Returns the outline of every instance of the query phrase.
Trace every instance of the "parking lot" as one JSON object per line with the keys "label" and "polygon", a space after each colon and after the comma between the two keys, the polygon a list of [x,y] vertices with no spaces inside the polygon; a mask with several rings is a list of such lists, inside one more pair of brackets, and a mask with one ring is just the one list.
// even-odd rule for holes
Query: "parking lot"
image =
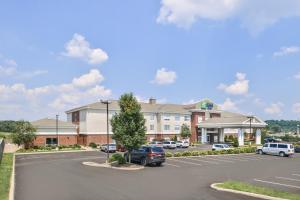
{"label": "parking lot", "polygon": [[16,157],[16,200],[60,199],[64,200],[107,199],[115,200],[122,199],[190,199],[256,199],[233,194],[215,191],[210,188],[210,184],[230,180],[236,180],[248,182],[264,186],[272,187],[291,192],[300,193],[300,155],[295,155],[290,158],[283,158],[274,156],[250,154],[238,155],[219,155],[184,158],[168,158],[165,164],[161,167],[147,167],[143,170],[139,171],[122,171],[110,169],[85,166],[81,164],[84,161],[104,162],[107,154],[100,152],[80,152],[76,153],[43,154],[35,155],[20,155]]}

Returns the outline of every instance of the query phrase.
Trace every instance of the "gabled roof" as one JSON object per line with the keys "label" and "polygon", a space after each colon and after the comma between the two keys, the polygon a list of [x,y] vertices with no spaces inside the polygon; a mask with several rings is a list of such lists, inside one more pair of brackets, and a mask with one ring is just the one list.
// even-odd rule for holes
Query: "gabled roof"
{"label": "gabled roof", "polygon": [[[56,119],[53,119],[46,118],[42,119],[31,122],[32,125],[38,128],[56,128]],[[75,125],[70,122],[69,122],[58,120],[58,127],[61,128],[76,128],[76,125]]]}
{"label": "gabled roof", "polygon": [[[211,118],[210,118],[205,121],[201,122],[198,123],[198,127],[210,128],[211,127],[226,127],[230,128],[241,127],[249,127],[250,125],[250,121],[249,116],[232,112],[222,111],[221,113],[221,117]],[[251,116],[253,117],[251,121],[252,128],[253,127],[265,127],[267,124],[256,116]]]}
{"label": "gabled roof", "polygon": [[[161,104],[155,103],[153,104],[149,103],[139,102],[141,106],[142,112],[161,113],[173,113],[190,114],[189,110],[185,107],[187,107],[187,105],[175,104]],[[88,104],[88,105],[76,108],[66,111],[66,113],[69,113],[81,110],[90,109],[97,109],[106,110],[106,105],[101,103],[102,102],[94,102],[96,103]],[[118,111],[120,110],[117,100],[112,100],[110,104],[109,105],[109,110]]]}

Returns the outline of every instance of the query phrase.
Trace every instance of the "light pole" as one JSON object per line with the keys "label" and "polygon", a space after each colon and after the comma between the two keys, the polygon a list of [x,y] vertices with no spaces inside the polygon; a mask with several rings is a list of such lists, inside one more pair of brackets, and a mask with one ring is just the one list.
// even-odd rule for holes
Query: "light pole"
{"label": "light pole", "polygon": [[57,142],[59,141],[58,136],[58,120],[59,116],[57,113],[56,118],[56,133],[57,143],[57,148],[59,143]]}
{"label": "light pole", "polygon": [[252,116],[248,116],[248,117],[250,120],[250,125],[249,123],[250,127],[250,138],[252,135],[252,121],[254,117]]}
{"label": "light pole", "polygon": [[297,128],[297,136],[299,137],[300,132],[299,127],[300,125],[298,123]]}
{"label": "light pole", "polygon": [[101,103],[106,105],[107,121],[107,164],[109,160],[109,104],[112,102],[108,100],[101,100]]}

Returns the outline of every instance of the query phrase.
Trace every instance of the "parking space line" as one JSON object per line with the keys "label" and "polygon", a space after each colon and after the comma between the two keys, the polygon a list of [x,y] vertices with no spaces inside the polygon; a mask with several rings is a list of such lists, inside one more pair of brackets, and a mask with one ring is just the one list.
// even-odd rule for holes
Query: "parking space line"
{"label": "parking space line", "polygon": [[280,179],[292,181],[295,181],[300,182],[300,179],[296,179],[284,177],[276,177],[274,178]]}
{"label": "parking space line", "polygon": [[224,155],[222,159],[225,158],[223,159],[228,160],[239,161],[244,162],[251,161],[249,160],[243,159],[235,157]]}
{"label": "parking space line", "polygon": [[198,159],[193,158],[189,158],[185,157],[184,159],[192,160],[193,161],[197,161],[204,162],[212,164],[220,164],[217,162],[209,161]]}
{"label": "parking space line", "polygon": [[202,166],[202,164],[190,162],[188,161],[184,161],[177,159],[170,159],[170,158],[168,159],[176,162],[181,162],[182,163],[195,165]]}
{"label": "parking space line", "polygon": [[254,179],[254,181],[265,183],[276,185],[278,185],[292,188],[296,188],[300,189],[300,186],[297,186],[288,184],[284,184],[276,182],[266,181],[258,179]]}
{"label": "parking space line", "polygon": [[224,160],[215,158],[207,157],[202,156],[202,158],[208,159],[221,162],[234,163],[236,162],[229,160],[224,159],[226,160]]}
{"label": "parking space line", "polygon": [[178,165],[176,165],[168,163],[165,162],[164,165],[167,165],[180,168],[180,166]]}
{"label": "parking space line", "polygon": [[291,174],[295,176],[300,176],[300,174]]}

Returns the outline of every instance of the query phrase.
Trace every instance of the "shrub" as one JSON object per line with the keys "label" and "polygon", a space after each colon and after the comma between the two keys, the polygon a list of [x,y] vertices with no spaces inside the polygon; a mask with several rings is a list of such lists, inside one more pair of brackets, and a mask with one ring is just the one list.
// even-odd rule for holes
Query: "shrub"
{"label": "shrub", "polygon": [[182,154],[182,156],[191,156],[193,154],[189,151],[184,151]]}
{"label": "shrub", "polygon": [[96,144],[93,142],[92,141],[89,145],[89,147],[93,148],[97,148],[97,144]]}
{"label": "shrub", "polygon": [[173,157],[173,154],[170,152],[166,152],[165,155],[167,157]]}
{"label": "shrub", "polygon": [[117,164],[125,164],[126,162],[125,158],[120,154],[118,153],[114,154],[113,154],[111,158],[109,160],[110,163],[116,161],[119,163]]}
{"label": "shrub", "polygon": [[200,154],[200,152],[198,151],[192,151],[191,154],[193,156],[199,156]]}
{"label": "shrub", "polygon": [[233,149],[233,154],[239,154],[240,153],[240,149]]}
{"label": "shrub", "polygon": [[199,155],[208,155],[208,151],[199,151]]}
{"label": "shrub", "polygon": [[233,141],[233,145],[234,147],[238,147],[239,146],[238,142],[238,138],[236,137],[234,137]]}
{"label": "shrub", "polygon": [[176,152],[175,154],[174,152],[174,157],[181,157],[182,155],[182,153],[180,152]]}
{"label": "shrub", "polygon": [[207,151],[207,155],[213,155],[213,151],[209,151],[211,150]]}

